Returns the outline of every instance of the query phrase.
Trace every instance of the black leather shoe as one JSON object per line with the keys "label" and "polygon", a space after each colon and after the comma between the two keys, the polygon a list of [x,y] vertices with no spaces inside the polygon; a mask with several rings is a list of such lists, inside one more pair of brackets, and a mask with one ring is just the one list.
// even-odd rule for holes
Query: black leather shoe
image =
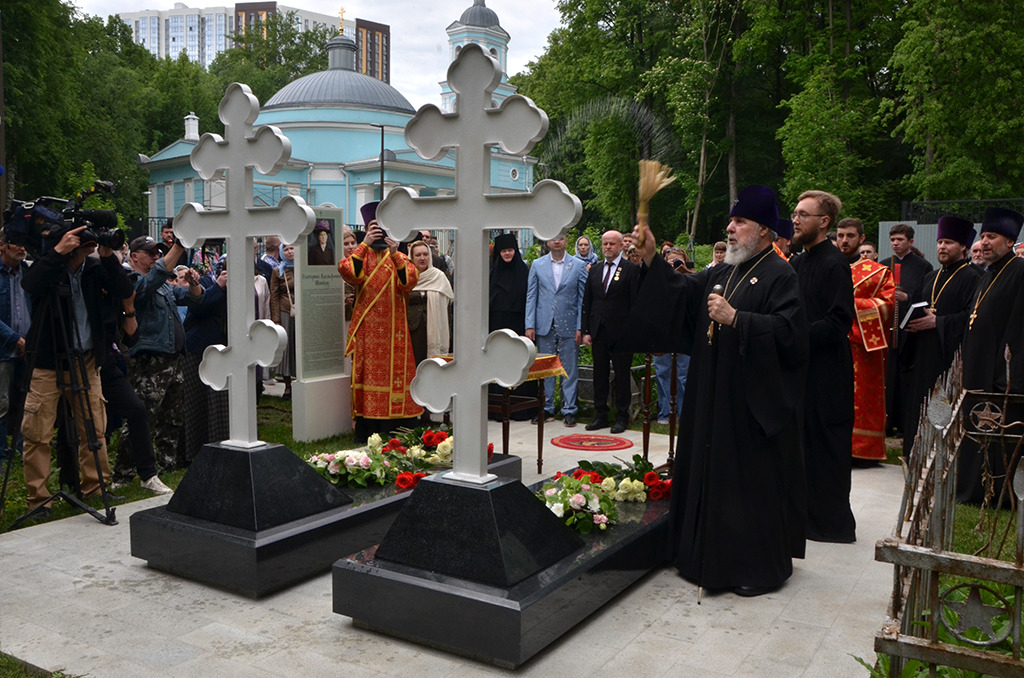
{"label": "black leather shoe", "polygon": [[[545,423],[554,419],[555,414],[551,413],[546,411],[542,411],[542,415]],[[539,418],[541,414],[533,417],[531,421],[532,424],[538,424]]]}
{"label": "black leather shoe", "polygon": [[607,422],[600,420],[596,419],[590,423],[586,425],[585,430],[590,431],[599,430],[604,428],[608,426]]}
{"label": "black leather shoe", "polygon": [[759,587],[749,586],[739,586],[734,589],[735,594],[742,597],[755,597],[770,593],[780,588],[776,586]]}
{"label": "black leather shoe", "polygon": [[563,418],[563,425],[568,428],[576,427],[576,422],[575,418],[573,414],[566,414]]}
{"label": "black leather shoe", "polygon": [[611,427],[610,432],[612,434],[616,434],[623,433],[627,428],[625,424],[621,422],[617,422]]}

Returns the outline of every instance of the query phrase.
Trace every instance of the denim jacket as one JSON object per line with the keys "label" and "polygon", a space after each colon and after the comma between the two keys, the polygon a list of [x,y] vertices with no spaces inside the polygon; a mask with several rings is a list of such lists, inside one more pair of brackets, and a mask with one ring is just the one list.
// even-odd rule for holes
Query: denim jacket
{"label": "denim jacket", "polygon": [[[22,336],[9,325],[12,319],[11,286],[15,278],[15,274],[7,264],[0,260],[0,362],[12,360],[15,347],[18,341]],[[25,292],[26,304],[31,317],[31,304],[29,295]],[[27,269],[28,263],[23,261],[20,266]]]}
{"label": "denim jacket", "polygon": [[164,264],[164,258],[159,258],[147,274],[138,276],[135,282],[136,299],[134,303],[138,326],[138,342],[129,350],[129,355],[134,356],[140,353],[152,353],[169,354],[174,353],[175,325],[184,337],[179,314],[176,307],[180,305],[195,305],[201,303],[202,296],[192,296],[188,288],[171,286],[168,281],[174,274],[167,271]]}

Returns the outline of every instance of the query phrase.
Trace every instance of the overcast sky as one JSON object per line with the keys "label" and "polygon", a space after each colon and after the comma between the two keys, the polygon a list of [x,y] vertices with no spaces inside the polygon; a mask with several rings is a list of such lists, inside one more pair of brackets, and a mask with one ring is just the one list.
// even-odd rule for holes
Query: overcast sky
{"label": "overcast sky", "polygon": [[[344,6],[346,20],[360,18],[390,25],[392,48],[391,84],[403,94],[416,109],[427,103],[440,104],[440,89],[437,83],[445,79],[448,62],[447,35],[444,31],[474,0],[287,0],[279,4],[336,16],[340,7]],[[560,18],[553,0],[486,0],[487,6],[496,12],[502,26],[511,37],[509,48],[509,76],[524,70],[527,63],[543,53],[549,33],[558,26]],[[86,14],[104,16],[120,12],[141,11],[145,9],[171,9],[175,4],[173,0],[70,0]],[[191,7],[232,6],[228,2],[189,0],[183,4]]]}

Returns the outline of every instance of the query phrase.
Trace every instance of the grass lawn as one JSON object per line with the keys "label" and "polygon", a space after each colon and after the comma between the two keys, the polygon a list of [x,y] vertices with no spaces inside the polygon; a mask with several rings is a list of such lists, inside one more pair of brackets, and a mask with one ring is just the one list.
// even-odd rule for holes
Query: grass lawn
{"label": "grass lawn", "polygon": [[[312,443],[296,442],[291,439],[291,401],[269,396],[261,396],[258,406],[258,433],[261,439],[270,443],[283,444],[304,458],[316,453],[333,451],[354,447],[353,434],[344,434]],[[5,529],[27,510],[25,488],[20,457],[11,466],[8,486],[0,522],[0,531]],[[115,493],[126,497],[126,503],[152,497],[152,493],[140,487],[138,477],[129,485],[119,487]],[[80,509],[58,499],[51,506],[53,519],[58,519],[81,513]],[[185,470],[159,474],[161,479],[173,489],[178,487]],[[54,465],[48,487],[52,493],[58,490],[58,472]],[[99,497],[85,502],[102,512],[103,507]],[[117,452],[111,450],[110,461],[112,467]],[[36,524],[30,520],[18,527]]]}

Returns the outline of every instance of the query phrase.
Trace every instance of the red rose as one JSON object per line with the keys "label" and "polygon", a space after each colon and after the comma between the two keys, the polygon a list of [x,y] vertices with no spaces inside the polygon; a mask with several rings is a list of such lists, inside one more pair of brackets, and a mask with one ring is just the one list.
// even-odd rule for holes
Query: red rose
{"label": "red rose", "polygon": [[649,486],[648,495],[649,499],[654,500],[661,500],[664,496],[664,491],[660,485]]}
{"label": "red rose", "polygon": [[412,487],[415,487],[421,479],[426,477],[426,473],[418,472],[412,474]]}
{"label": "red rose", "polygon": [[401,472],[396,478],[395,485],[401,489],[407,489],[413,487],[417,482],[412,473],[408,472]]}
{"label": "red rose", "polygon": [[572,477],[577,480],[583,479],[584,475],[589,475],[582,469],[578,468],[573,472]]}
{"label": "red rose", "polygon": [[659,475],[655,471],[650,471],[644,474],[643,480],[644,484],[649,487],[653,487],[657,485],[661,482]]}
{"label": "red rose", "polygon": [[592,484],[600,484],[604,479],[599,473],[595,472],[590,472],[588,475]]}
{"label": "red rose", "polygon": [[489,443],[487,448],[488,458],[488,462],[489,462],[493,459],[494,453],[494,445],[493,443]]}
{"label": "red rose", "polygon": [[672,485],[672,479],[667,479],[669,480],[663,481],[662,486],[664,491],[664,495],[663,495],[665,499],[669,499],[671,495]]}
{"label": "red rose", "polygon": [[445,440],[449,437],[448,433],[442,431],[438,431],[435,433],[435,437],[436,443],[434,444],[439,444]]}
{"label": "red rose", "polygon": [[562,477],[567,475],[559,471],[553,476],[552,480],[557,480]]}
{"label": "red rose", "polygon": [[423,433],[422,438],[423,445],[427,447],[432,447],[436,445],[433,431],[428,430]]}

